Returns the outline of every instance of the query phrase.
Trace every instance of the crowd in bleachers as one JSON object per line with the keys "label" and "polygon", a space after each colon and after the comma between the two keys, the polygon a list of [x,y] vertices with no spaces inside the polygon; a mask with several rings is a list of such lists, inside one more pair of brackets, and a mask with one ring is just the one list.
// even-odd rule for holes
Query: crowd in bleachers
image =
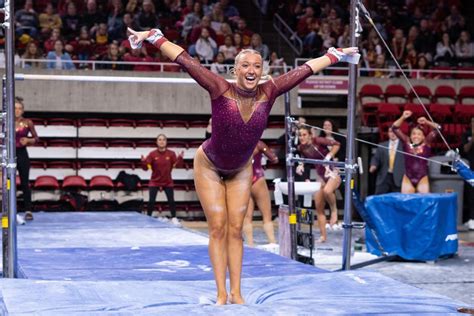
{"label": "crowd in bleachers", "polygon": [[[398,62],[406,69],[428,69],[434,67],[460,67],[465,68],[474,66],[474,44],[459,0],[421,1],[400,0],[396,1],[378,0],[370,0],[365,3],[377,27],[393,52]],[[304,50],[303,57],[314,57],[321,56],[330,46],[345,47],[349,46],[349,1],[278,1],[274,10],[282,16],[303,40]],[[363,55],[363,65],[367,68],[389,68],[394,65],[383,44],[373,28],[362,17],[363,32],[360,44]],[[417,71],[411,73],[414,78],[424,78],[432,75]],[[388,72],[374,71],[369,74],[376,77],[389,76]]]}
{"label": "crowd in bleachers", "polygon": [[[26,0],[22,7],[18,7],[15,15],[17,59],[21,57],[28,60],[24,65],[28,67],[39,67],[51,69],[62,69],[91,68],[90,63],[80,61],[104,61],[109,63],[100,64],[97,68],[104,69],[151,71],[156,70],[179,71],[179,67],[170,65],[162,69],[155,65],[143,63],[169,62],[155,47],[149,44],[137,50],[132,50],[128,41],[127,27],[140,31],[159,27],[168,39],[186,48],[190,54],[198,59],[201,63],[214,64],[212,70],[221,73],[228,69],[224,65],[232,65],[235,57],[243,48],[252,48],[260,52],[270,64],[280,66],[283,62],[276,56],[272,57],[268,46],[263,43],[261,36],[248,28],[245,19],[240,17],[238,9],[227,0],[196,1],[192,0],[183,1],[149,0],[120,0],[106,1],[102,0],[40,1]],[[142,63],[131,66],[115,63],[120,61]],[[34,62],[35,59],[47,59],[48,63]],[[0,43],[3,47],[4,38],[2,36]]]}

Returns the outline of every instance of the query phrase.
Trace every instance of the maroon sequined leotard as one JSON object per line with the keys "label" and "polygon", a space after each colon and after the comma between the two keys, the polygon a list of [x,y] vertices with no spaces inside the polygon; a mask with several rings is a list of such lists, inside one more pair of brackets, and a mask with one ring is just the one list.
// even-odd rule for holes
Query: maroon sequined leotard
{"label": "maroon sequined leotard", "polygon": [[[313,159],[324,159],[329,152],[328,146],[340,145],[340,143],[332,139],[327,138],[323,137],[314,137],[312,140],[312,144],[302,144],[298,146],[298,150],[303,157]],[[316,164],[315,167],[317,173],[320,178],[324,179],[325,183],[330,179],[325,175],[326,171],[326,167],[320,164]],[[329,168],[333,171],[333,166]]]}
{"label": "maroon sequined leotard", "polygon": [[[437,136],[436,130],[432,130],[426,137],[424,143],[418,146],[413,146],[410,141],[410,138],[406,135],[396,126],[392,125],[392,129],[395,134],[403,143],[403,150],[406,152],[420,157],[427,158],[431,157],[431,150],[430,146]],[[414,186],[416,186],[422,178],[428,175],[428,161],[424,159],[420,159],[409,155],[405,155],[405,175],[407,176]]]}
{"label": "maroon sequined leotard", "polygon": [[263,141],[259,141],[253,153],[253,163],[252,161],[253,173],[252,184],[254,184],[258,180],[264,176],[264,171],[261,163],[263,154],[268,158],[271,163],[276,163],[278,160],[277,156],[273,153],[273,152]]}
{"label": "maroon sequined leotard", "polygon": [[[285,74],[257,86],[257,90],[249,92],[240,89],[234,84],[229,83],[222,77],[211,72],[183,51],[174,61],[179,64],[204,88],[210,93],[212,109],[212,137],[203,143],[203,151],[221,174],[230,174],[244,166],[249,160],[266,126],[268,117],[274,101],[278,96],[291,89],[313,74],[311,68],[305,64]],[[253,113],[247,122],[244,121],[239,110],[238,104],[244,100],[250,100],[255,104]]]}

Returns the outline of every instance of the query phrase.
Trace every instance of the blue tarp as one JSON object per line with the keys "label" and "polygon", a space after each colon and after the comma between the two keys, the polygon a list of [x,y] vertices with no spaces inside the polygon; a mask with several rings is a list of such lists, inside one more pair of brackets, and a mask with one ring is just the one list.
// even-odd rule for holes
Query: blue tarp
{"label": "blue tarp", "polygon": [[[389,194],[371,196],[366,199],[365,205],[372,222],[379,241],[387,253],[396,255],[408,260],[420,260],[424,261],[435,260],[443,256],[455,254],[458,248],[456,221],[457,211],[457,193],[443,194],[411,194],[391,193]],[[376,255],[382,255],[371,231],[366,228],[366,244],[369,252]]]}
{"label": "blue tarp", "polygon": [[453,166],[459,175],[469,184],[474,187],[474,171],[469,168],[462,160],[458,159],[459,160],[455,160]]}

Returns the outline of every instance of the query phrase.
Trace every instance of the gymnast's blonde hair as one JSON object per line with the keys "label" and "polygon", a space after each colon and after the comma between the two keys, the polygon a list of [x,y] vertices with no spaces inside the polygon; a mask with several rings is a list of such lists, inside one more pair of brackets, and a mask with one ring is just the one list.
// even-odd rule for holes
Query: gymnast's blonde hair
{"label": "gymnast's blonde hair", "polygon": [[[261,53],[256,50],[248,48],[240,51],[235,58],[234,63],[234,67],[230,68],[229,72],[233,77],[237,77],[236,76],[235,70],[238,64],[245,54],[256,54],[260,56],[261,58]],[[272,79],[270,75],[268,73],[269,69],[269,65],[262,59],[263,65],[262,64],[263,69],[261,79],[266,80]]]}

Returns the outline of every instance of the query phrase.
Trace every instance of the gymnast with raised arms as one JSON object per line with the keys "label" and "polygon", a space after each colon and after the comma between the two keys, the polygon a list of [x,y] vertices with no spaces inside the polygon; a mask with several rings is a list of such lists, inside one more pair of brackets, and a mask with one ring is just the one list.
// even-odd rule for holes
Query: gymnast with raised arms
{"label": "gymnast with raised arms", "polygon": [[[259,84],[263,74],[263,61],[259,52],[249,49],[244,49],[236,56],[233,72],[236,78],[236,83],[229,83],[222,77],[211,72],[194,59],[181,47],[167,40],[159,29],[141,32],[129,29],[132,49],[138,49],[145,40],[157,47],[164,55],[181,66],[201,86],[209,92],[211,100],[212,122],[212,136],[199,147],[194,158],[194,179],[197,194],[207,219],[209,232],[209,253],[217,289],[216,304],[245,304],[241,291],[241,277],[243,250],[242,227],[250,197],[252,182],[252,154],[267,124],[267,120],[273,104],[278,96],[290,90],[310,76],[339,61],[358,63],[359,56],[357,47],[341,49],[330,48],[326,55],[310,60],[303,65],[283,75]],[[226,274],[228,270],[230,281],[230,294],[226,288]]]}

